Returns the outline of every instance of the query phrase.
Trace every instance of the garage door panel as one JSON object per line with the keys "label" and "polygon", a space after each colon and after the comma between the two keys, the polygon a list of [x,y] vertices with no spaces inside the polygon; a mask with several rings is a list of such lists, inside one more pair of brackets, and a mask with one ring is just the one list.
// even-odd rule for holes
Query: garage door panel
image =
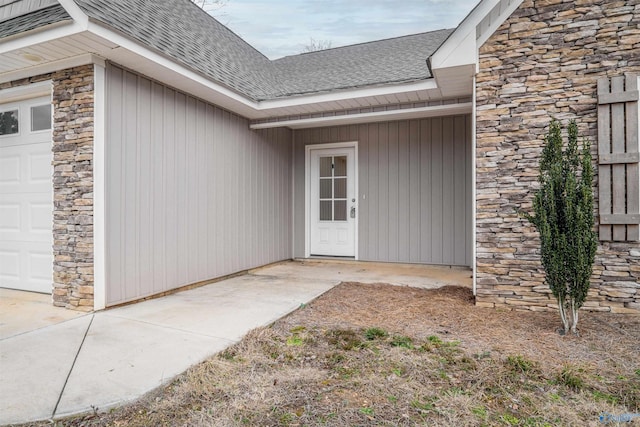
{"label": "garage door panel", "polygon": [[28,203],[29,219],[27,223],[28,233],[42,233],[51,235],[52,223],[52,209],[51,202],[46,203],[38,202]]}
{"label": "garage door panel", "polygon": [[0,233],[13,233],[17,234],[20,233],[20,204],[16,203],[4,202],[0,201]]}
{"label": "garage door panel", "polygon": [[0,287],[14,289],[23,289],[38,292],[51,293],[52,282],[53,260],[51,245],[47,243],[39,242],[23,242],[0,242]]}
{"label": "garage door panel", "polygon": [[21,159],[20,155],[17,153],[12,154],[3,152],[8,149],[2,149],[2,157],[0,157],[0,187],[5,186],[18,186],[20,179],[20,173],[19,175]]}
{"label": "garage door panel", "polygon": [[0,193],[4,194],[11,193],[20,193],[43,192],[50,193],[52,185],[51,181],[52,177],[51,154],[50,143],[41,143],[39,144],[17,145],[0,148],[0,164],[2,167],[0,170]]}
{"label": "garage door panel", "polygon": [[50,146],[43,147],[41,144],[36,146],[30,146],[30,148],[34,148],[33,152],[27,154],[29,167],[27,173],[27,181],[29,185],[38,184],[44,184],[50,187],[52,178]]}
{"label": "garage door panel", "polygon": [[51,287],[53,260],[50,251],[51,253],[50,247],[41,247],[42,251],[32,248],[27,248],[27,272],[29,281],[46,282],[45,285],[49,288]]}
{"label": "garage door panel", "polygon": [[9,283],[12,281],[18,281],[20,276],[20,251],[16,250],[13,246],[12,248],[5,248],[5,250],[0,250],[0,284],[5,288],[5,283]]}
{"label": "garage door panel", "polygon": [[[19,133],[0,136],[0,287],[50,293],[52,289],[53,256],[52,243],[53,210],[51,130],[32,132],[30,117],[32,106],[45,105],[50,102],[50,97],[23,101],[9,105],[0,106],[0,110],[18,109]],[[51,108],[34,109],[46,113]]]}
{"label": "garage door panel", "polygon": [[31,241],[52,243],[52,203],[50,194],[44,193],[28,193],[26,194],[12,194],[0,195],[0,241]]}

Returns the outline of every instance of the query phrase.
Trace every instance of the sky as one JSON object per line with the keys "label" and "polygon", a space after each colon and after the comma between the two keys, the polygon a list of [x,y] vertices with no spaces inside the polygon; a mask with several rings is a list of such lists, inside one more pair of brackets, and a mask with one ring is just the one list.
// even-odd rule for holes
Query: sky
{"label": "sky", "polygon": [[331,42],[331,47],[336,47],[446,28],[455,28],[480,0],[224,0],[224,6],[208,10],[211,14],[250,44],[271,59],[301,53],[313,38],[316,41]]}

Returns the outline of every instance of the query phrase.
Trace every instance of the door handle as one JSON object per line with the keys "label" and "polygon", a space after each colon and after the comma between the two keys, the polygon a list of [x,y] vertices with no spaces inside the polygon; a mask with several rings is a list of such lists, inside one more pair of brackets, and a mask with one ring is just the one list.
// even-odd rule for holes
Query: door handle
{"label": "door handle", "polygon": [[351,218],[355,218],[356,213],[356,209],[355,206],[352,206],[350,212],[350,216]]}

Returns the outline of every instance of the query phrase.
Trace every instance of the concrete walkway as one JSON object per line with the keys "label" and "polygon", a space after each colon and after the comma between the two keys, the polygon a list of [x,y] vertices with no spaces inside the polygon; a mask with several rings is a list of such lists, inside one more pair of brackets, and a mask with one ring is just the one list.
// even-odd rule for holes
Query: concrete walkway
{"label": "concrete walkway", "polygon": [[470,271],[462,269],[365,263],[353,263],[304,261],[283,263],[252,271],[248,274],[164,297],[95,313],[81,314],[61,309],[52,309],[40,299],[25,293],[0,292],[0,425],[56,418],[97,409],[101,410],[130,401],[167,382],[188,368],[238,341],[251,329],[268,324],[317,297],[342,281],[381,282],[427,287],[437,287],[448,284],[470,285]]}

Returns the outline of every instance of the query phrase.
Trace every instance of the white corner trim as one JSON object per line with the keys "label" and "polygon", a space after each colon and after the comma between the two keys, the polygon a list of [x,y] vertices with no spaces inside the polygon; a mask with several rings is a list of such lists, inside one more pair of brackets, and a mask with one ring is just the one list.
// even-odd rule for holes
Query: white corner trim
{"label": "white corner trim", "polygon": [[0,83],[8,82],[57,71],[78,66],[90,64],[97,64],[104,67],[105,63],[104,59],[89,53],[46,63],[37,65],[27,68],[5,73],[0,75]]}
{"label": "white corner trim", "polygon": [[95,63],[94,68],[94,125],[93,148],[93,188],[94,186],[93,197],[94,263],[94,310],[104,309],[106,305],[106,199],[106,154],[105,150],[106,130],[106,74],[104,66]]}
{"label": "white corner trim", "polygon": [[477,221],[476,217],[477,203],[476,176],[476,89],[476,78],[474,74],[473,81],[473,86],[474,88],[472,101],[473,105],[471,119],[472,142],[471,153],[471,165],[472,175],[471,179],[472,191],[472,240],[472,278],[473,296],[477,295],[477,250],[476,246],[477,242]]}
{"label": "white corner trim", "polygon": [[26,99],[42,96],[52,96],[52,80],[47,80],[41,82],[0,90],[0,103],[4,104],[6,103],[20,101]]}
{"label": "white corner trim", "polygon": [[469,114],[472,110],[472,102],[423,107],[372,112],[342,115],[291,120],[285,120],[251,124],[250,129],[263,129],[279,127],[288,127],[292,129],[298,129],[339,125],[410,119],[460,114]]}

